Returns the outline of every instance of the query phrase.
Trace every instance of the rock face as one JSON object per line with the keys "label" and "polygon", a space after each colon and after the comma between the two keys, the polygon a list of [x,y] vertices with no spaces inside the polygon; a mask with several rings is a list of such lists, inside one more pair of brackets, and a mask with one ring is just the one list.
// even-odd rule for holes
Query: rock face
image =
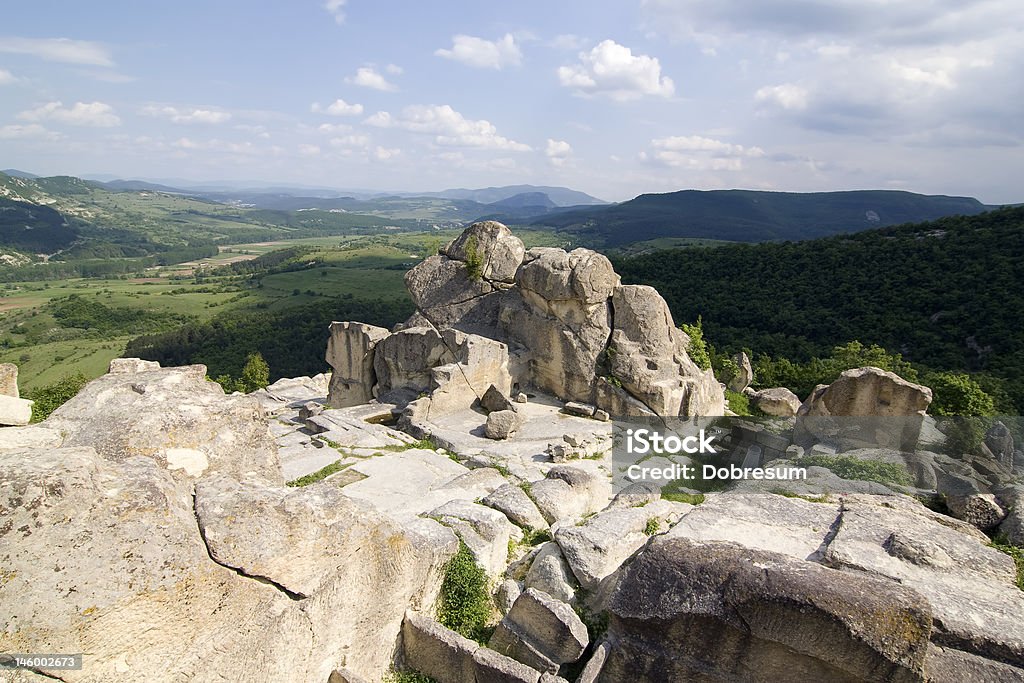
{"label": "rock face", "polygon": [[712,373],[698,369],[687,356],[688,338],[675,326],[665,301],[650,286],[622,286],[607,257],[586,249],[524,248],[522,242],[500,223],[488,221],[473,224],[437,254],[426,259],[406,274],[405,283],[418,312],[394,335],[356,323],[334,323],[329,356],[337,361],[330,404],[334,406],[374,395],[404,402],[425,393],[430,400],[414,407],[420,416],[435,418],[465,407],[466,399],[481,399],[492,384],[505,397],[513,395],[513,386],[531,387],[560,399],[595,404],[611,415],[719,415],[724,413],[724,396]]}
{"label": "rock face", "polygon": [[18,366],[12,363],[0,363],[0,395],[9,396],[16,398],[20,397],[18,382]]}
{"label": "rock face", "polygon": [[347,322],[336,322],[331,324],[326,356],[327,363],[333,368],[327,401],[331,407],[340,408],[366,403],[373,398],[373,388],[376,383],[373,352],[375,345],[390,333],[386,329],[361,323]]}
{"label": "rock face", "polygon": [[755,407],[767,415],[781,417],[791,417],[796,415],[801,405],[799,398],[790,389],[783,387],[777,387],[751,392],[748,395]]}
{"label": "rock face", "polygon": [[206,379],[206,367],[201,365],[162,369],[158,366],[114,363],[112,372],[91,382],[76,396],[53,412],[42,426],[65,433],[64,447],[85,446],[95,448],[102,457],[117,462],[143,455],[158,462],[183,482],[216,473],[227,474],[241,480],[255,478],[271,483],[282,482],[276,445],[268,430],[263,411],[257,399],[249,396],[225,396],[219,385]]}
{"label": "rock face", "polygon": [[[440,587],[442,567],[458,547],[454,533],[427,519],[402,527],[325,485],[298,490],[281,487],[273,442],[265,448],[267,422],[253,397],[224,396],[217,386],[204,380],[205,368],[160,369],[151,365],[119,363],[113,373],[94,381],[24,442],[41,444],[0,453],[0,610],[5,616],[0,652],[89,652],[74,680],[93,682],[117,680],[218,680],[291,681],[327,680],[332,670],[343,666],[370,680],[378,680],[390,664],[404,612],[409,606],[430,608]],[[63,447],[51,443],[64,432]]]}
{"label": "rock face", "polygon": [[895,583],[865,575],[846,574],[770,552],[747,549],[726,542],[696,543],[683,538],[656,539],[626,572],[612,601],[610,633],[614,643],[602,670],[601,681],[729,680],[734,681],[922,681],[931,625],[931,613],[927,601],[917,593]]}

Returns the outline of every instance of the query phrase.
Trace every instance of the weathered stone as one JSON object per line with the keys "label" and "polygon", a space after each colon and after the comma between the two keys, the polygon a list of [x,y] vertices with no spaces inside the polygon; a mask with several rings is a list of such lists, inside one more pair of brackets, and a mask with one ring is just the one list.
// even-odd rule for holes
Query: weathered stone
{"label": "weathered stone", "polygon": [[982,530],[992,529],[1000,524],[1006,518],[1007,513],[999,504],[994,495],[990,494],[975,493],[961,496],[946,496],[946,503],[952,515]]}
{"label": "weathered stone", "polygon": [[332,672],[328,679],[328,683],[371,683],[366,679],[345,668],[340,668]]}
{"label": "weathered stone", "polygon": [[501,583],[495,593],[495,603],[499,611],[503,616],[508,613],[519,596],[522,592],[522,587],[520,583],[512,578],[508,578]]}
{"label": "weathered stone", "polygon": [[509,357],[507,344],[474,334],[466,334],[453,328],[442,332],[443,341],[454,357],[453,363],[435,367],[431,371],[430,401],[428,415],[431,420],[438,419],[452,412],[469,408],[483,396],[489,387],[493,385],[507,395],[511,387],[511,376],[508,369]]}
{"label": "weathered stone", "polygon": [[1012,433],[1004,423],[996,420],[985,433],[984,444],[992,453],[995,459],[1003,466],[1011,470],[1013,469],[1014,459],[1014,441]]}
{"label": "weathered stone", "polygon": [[593,416],[596,420],[604,422],[608,422],[612,419],[608,411],[601,409],[596,409]]}
{"label": "weathered stone", "polygon": [[[190,494],[156,458],[128,456],[114,462],[85,447],[0,454],[0,508],[5,511],[0,527],[0,566],[4,567],[0,603],[6,626],[0,634],[0,652],[88,652],[77,678],[85,681],[146,680],[251,680],[293,683],[325,679],[341,663],[359,674],[377,681],[390,665],[403,614],[408,605],[433,604],[441,583],[441,569],[458,545],[451,532],[441,544],[365,513],[349,514],[346,538],[364,542],[321,551],[334,554],[324,573],[331,574],[310,597],[297,601],[267,580],[216,564],[202,541]],[[281,557],[292,553],[299,562],[309,549],[301,544],[276,548]],[[216,523],[230,527],[240,522],[224,519]]]}
{"label": "weathered stone", "polygon": [[596,407],[594,405],[573,401],[565,403],[564,410],[568,414],[586,417],[592,417],[596,411]]}
{"label": "weathered stone", "polygon": [[997,499],[1007,512],[1006,518],[999,526],[998,533],[1006,538],[1007,543],[1024,548],[1024,486],[1017,485],[1006,487],[996,491]]}
{"label": "weathered stone", "polygon": [[403,390],[414,396],[430,389],[432,380],[431,369],[438,366],[454,362],[454,358],[438,332],[431,327],[411,327],[394,333],[379,342],[374,353],[373,367],[378,385],[378,396],[385,399],[393,392]]}
{"label": "weathered stone", "polygon": [[443,255],[435,255],[427,258],[406,273],[404,282],[419,315],[440,331],[451,328],[457,328],[469,332],[492,334],[497,327],[501,293],[495,285],[481,278],[472,278],[468,275],[466,264]]}
{"label": "weathered stone", "polygon": [[520,404],[524,404],[528,402],[528,396],[524,392],[520,392],[516,394],[514,399],[516,403]]}
{"label": "weathered stone", "polygon": [[786,387],[775,387],[751,392],[749,395],[754,406],[759,410],[767,415],[781,417],[790,417],[795,416],[801,405],[800,399]]}
{"label": "weathered stone", "polygon": [[942,647],[932,644],[929,648],[925,664],[926,679],[931,683],[962,683],[966,681],[977,681],[987,683],[1024,683],[1024,669],[974,655],[952,648]]}
{"label": "weathered stone", "polygon": [[310,418],[323,413],[324,407],[322,404],[311,401],[306,403],[299,409],[298,419],[304,422]]}
{"label": "weathered stone", "polygon": [[488,412],[503,411],[512,411],[516,410],[515,404],[497,387],[492,384],[486,391],[480,400],[480,405],[482,409]]}
{"label": "weathered stone", "polygon": [[611,601],[609,637],[614,642],[601,673],[601,680],[659,681],[696,679],[740,681],[921,681],[931,628],[931,611],[922,596],[893,582],[861,574],[839,572],[783,555],[719,542],[698,543],[682,538],[656,538],[626,571]]}
{"label": "weathered stone", "polygon": [[443,254],[452,259],[465,263],[472,259],[478,264],[480,277],[485,280],[512,283],[525,254],[525,249],[521,240],[517,237],[504,225],[495,221],[483,221],[472,224],[442,250]]}
{"label": "weathered stone", "polygon": [[549,470],[544,480],[533,482],[529,485],[528,493],[545,519],[552,525],[555,521],[583,516],[601,509],[605,506],[611,497],[611,486],[608,480],[577,468],[565,465],[556,465]]}
{"label": "weathered stone", "polygon": [[108,374],[133,374],[146,371],[160,370],[161,365],[156,361],[144,360],[137,358],[116,358],[111,360],[108,367]]}
{"label": "weathered stone", "polygon": [[508,439],[521,425],[522,419],[516,411],[510,410],[501,410],[490,413],[487,418],[485,426],[485,434],[488,438],[498,440]]}
{"label": "weathered stone", "polygon": [[477,649],[473,656],[475,667],[475,681],[490,683],[538,683],[541,674],[534,669],[511,658],[488,648],[481,647]]}
{"label": "weathered stone", "polygon": [[402,645],[404,662],[407,667],[426,675],[441,683],[462,683],[466,681],[475,681],[476,664],[474,660],[474,653],[480,648],[479,644],[441,625],[429,617],[411,611],[406,614],[402,627]]}
{"label": "weathered stone", "polygon": [[666,529],[677,521],[684,510],[688,511],[693,507],[685,504],[681,510],[667,501],[657,501],[642,507],[614,509],[599,513],[579,526],[562,526],[555,531],[555,539],[574,575],[582,587],[588,590],[596,590],[603,580],[617,570],[627,559],[648,542],[650,537],[648,524],[655,519],[659,528]]}
{"label": "weathered stone", "polygon": [[0,395],[10,396],[16,398],[20,397],[18,383],[18,367],[13,363],[0,363]]}
{"label": "weathered stone", "polygon": [[753,380],[753,370],[749,358],[745,352],[740,352],[732,356],[732,360],[737,366],[737,372],[730,380],[728,384],[729,389],[736,392],[741,393],[750,385]]}
{"label": "weathered stone", "polygon": [[26,427],[8,427],[0,428],[0,452],[14,452],[39,448],[54,448],[61,445],[63,437],[59,431],[44,427],[28,426]]}
{"label": "weathered stone", "polygon": [[18,398],[8,395],[0,394],[0,425],[5,426],[24,426],[30,423],[32,415],[32,408],[34,401],[26,399]]}
{"label": "weathered stone", "polygon": [[572,603],[575,599],[575,579],[557,543],[553,542],[547,542],[541,545],[532,562],[524,580],[525,587],[539,590],[562,602]]}
{"label": "weathered stone", "polygon": [[584,668],[577,679],[575,683],[596,683],[598,680],[608,655],[611,649],[611,644],[606,640],[599,643],[594,649],[592,654]]}
{"label": "weathered stone", "polygon": [[357,405],[367,402],[373,398],[372,390],[377,381],[374,371],[374,349],[379,342],[390,334],[387,329],[356,322],[332,322],[330,326],[330,335],[327,346],[326,361],[333,369],[329,386],[328,403],[331,407],[339,408]]}
{"label": "weathered stone", "polygon": [[503,513],[510,520],[521,527],[537,530],[547,529],[549,525],[529,496],[518,486],[507,484],[497,489],[482,500],[482,503]]}
{"label": "weathered stone", "polygon": [[195,365],[178,368],[146,369],[132,373],[123,369],[92,381],[73,398],[54,411],[42,426],[65,433],[64,447],[93,446],[106,459],[117,461],[140,455],[152,458],[185,481],[216,473],[228,474],[240,480],[257,477],[271,483],[282,482],[276,445],[268,429],[266,419],[257,399],[247,396],[224,396],[221,386],[206,380],[206,366]]}
{"label": "weathered stone", "polygon": [[490,648],[543,672],[556,673],[560,664],[577,661],[590,643],[586,627],[569,605],[533,588],[527,588],[499,624],[488,644]]}
{"label": "weathered stone", "polygon": [[518,531],[503,514],[493,509],[476,503],[465,501],[451,501],[430,512],[428,516],[451,528],[469,548],[480,565],[491,574],[500,574],[507,565],[509,540],[514,535],[521,537]]}

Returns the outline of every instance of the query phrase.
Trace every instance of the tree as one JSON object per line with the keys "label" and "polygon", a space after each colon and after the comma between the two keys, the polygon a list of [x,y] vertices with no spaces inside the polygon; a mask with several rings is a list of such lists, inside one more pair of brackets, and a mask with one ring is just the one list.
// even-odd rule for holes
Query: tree
{"label": "tree", "polygon": [[258,351],[249,355],[236,386],[238,390],[246,393],[250,393],[259,389],[264,388],[269,384],[269,367],[263,357]]}
{"label": "tree", "polygon": [[996,412],[993,400],[970,375],[947,372],[936,372],[928,375],[925,380],[927,385],[933,390],[933,401],[929,409],[932,414],[942,416],[960,416],[964,417],[991,416]]}

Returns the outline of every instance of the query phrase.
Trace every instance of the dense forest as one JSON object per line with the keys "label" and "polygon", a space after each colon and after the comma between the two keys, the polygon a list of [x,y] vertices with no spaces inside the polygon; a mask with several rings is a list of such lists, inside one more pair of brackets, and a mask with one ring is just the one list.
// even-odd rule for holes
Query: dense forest
{"label": "dense forest", "polygon": [[200,363],[207,365],[209,377],[225,375],[239,377],[248,357],[255,352],[259,352],[269,365],[271,382],[280,378],[315,374],[330,370],[324,359],[329,325],[334,320],[355,320],[387,328],[409,317],[413,309],[408,299],[390,300],[330,299],[280,311],[252,310],[226,312],[211,321],[192,323],[164,333],[139,337],[130,341],[123,356],[159,361],[164,366]]}
{"label": "dense forest", "polygon": [[703,320],[705,335],[721,351],[751,350],[756,354],[802,362],[829,355],[834,347],[854,340],[884,348],[925,369],[971,372],[990,393],[1007,396],[1019,412],[1024,406],[1024,207],[993,210],[978,216],[944,218],[929,223],[904,225],[809,241],[670,250],[619,260],[614,263],[624,282],[654,285],[665,297],[677,321]]}

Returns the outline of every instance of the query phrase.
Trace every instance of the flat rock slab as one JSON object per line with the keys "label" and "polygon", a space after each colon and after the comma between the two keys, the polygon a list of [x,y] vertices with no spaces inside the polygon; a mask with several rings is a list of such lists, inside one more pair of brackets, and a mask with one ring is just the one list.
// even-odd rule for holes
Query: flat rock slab
{"label": "flat rock slab", "polygon": [[378,510],[395,519],[406,520],[415,518],[453,500],[473,501],[489,494],[486,487],[478,483],[464,488],[451,488],[452,481],[469,473],[469,469],[447,457],[432,450],[412,449],[407,451],[386,454],[358,461],[349,468],[367,477],[362,480],[345,486],[344,491],[349,497],[365,501]]}
{"label": "flat rock slab", "polygon": [[326,410],[307,419],[306,423],[312,429],[323,434],[323,438],[329,439],[342,447],[351,448],[380,448],[399,447],[415,443],[416,439],[407,434],[378,423],[368,422],[364,416],[350,409]]}
{"label": "flat rock slab", "polygon": [[698,505],[667,533],[667,537],[685,537],[695,541],[730,541],[752,548],[781,553],[803,560],[818,558],[824,543],[839,515],[839,502],[819,503],[767,493],[727,493],[707,494],[704,502]]}
{"label": "flat rock slab", "polygon": [[63,442],[63,437],[59,431],[43,427],[27,426],[21,427],[14,426],[0,428],[0,452],[11,452],[39,448],[56,448]]}
{"label": "flat rock slab", "polygon": [[540,512],[535,504],[520,486],[505,484],[488,495],[481,502],[505,514],[509,520],[521,527],[537,530],[547,529],[549,525]]}
{"label": "flat rock slab", "polygon": [[500,623],[489,641],[488,646],[538,670],[555,673],[561,664],[578,661],[589,643],[587,628],[569,605],[533,588],[528,588],[518,598],[509,612]]}

